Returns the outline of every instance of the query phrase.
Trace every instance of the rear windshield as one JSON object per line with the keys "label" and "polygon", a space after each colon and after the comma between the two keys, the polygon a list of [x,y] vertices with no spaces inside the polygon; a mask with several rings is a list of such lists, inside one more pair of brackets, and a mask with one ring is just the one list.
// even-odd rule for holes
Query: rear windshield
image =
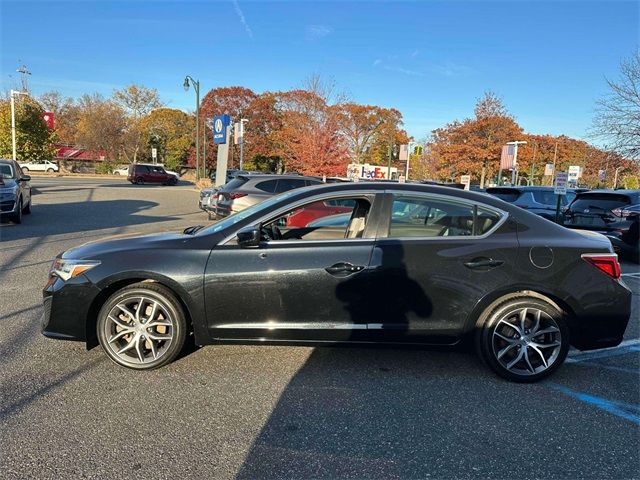
{"label": "rear windshield", "polygon": [[533,190],[532,193],[535,201],[542,204],[551,205],[556,205],[557,198],[553,190],[546,190],[542,191],[540,190]]}
{"label": "rear windshield", "polygon": [[604,210],[610,210],[630,204],[632,200],[628,197],[629,196],[611,193],[586,193],[582,194],[579,194],[571,205],[571,210],[582,210],[592,208],[596,208]]}
{"label": "rear windshield", "polygon": [[520,195],[520,193],[518,190],[508,189],[492,188],[488,188],[486,192],[498,198],[507,202],[511,203],[515,202]]}
{"label": "rear windshield", "polygon": [[227,190],[234,190],[239,188],[243,185],[248,181],[248,177],[237,176],[239,177],[234,178],[224,185],[224,189]]}

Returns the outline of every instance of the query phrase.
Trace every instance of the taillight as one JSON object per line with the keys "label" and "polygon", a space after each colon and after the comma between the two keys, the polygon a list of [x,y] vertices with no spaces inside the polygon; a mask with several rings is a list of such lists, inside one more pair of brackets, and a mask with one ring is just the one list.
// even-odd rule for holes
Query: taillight
{"label": "taillight", "polygon": [[617,217],[622,218],[624,216],[623,209],[619,207],[612,210],[611,211],[612,214]]}
{"label": "taillight", "polygon": [[618,256],[615,254],[582,254],[582,259],[583,259],[613,279],[618,279],[620,276],[620,266],[618,262]]}
{"label": "taillight", "polygon": [[243,197],[247,195],[246,193],[229,193],[228,195],[230,199],[235,199]]}
{"label": "taillight", "polygon": [[[637,210],[631,210],[628,206],[626,207],[619,207],[612,210],[611,209],[611,213],[617,217],[621,218],[625,218],[630,217],[635,215],[639,215]],[[635,206],[631,208],[637,208]]]}

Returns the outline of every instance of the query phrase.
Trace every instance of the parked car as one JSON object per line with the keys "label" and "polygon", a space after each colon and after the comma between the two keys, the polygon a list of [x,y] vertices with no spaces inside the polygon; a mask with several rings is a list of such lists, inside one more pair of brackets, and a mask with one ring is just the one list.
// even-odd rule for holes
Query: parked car
{"label": "parked car", "polygon": [[[105,239],[68,250],[55,259],[44,292],[43,334],[49,337],[86,342],[88,348],[100,344],[108,357],[118,365],[140,370],[154,369],[170,362],[178,356],[188,335],[198,344],[229,343],[296,345],[360,344],[365,343],[454,345],[474,336],[479,354],[496,373],[512,381],[531,382],[548,376],[563,364],[570,344],[583,351],[620,344],[631,313],[631,292],[620,278],[620,265],[609,241],[600,234],[568,229],[488,195],[437,186],[361,182],[332,184],[296,189],[274,196],[207,227],[190,227],[181,232]],[[349,223],[320,227],[280,227],[289,214],[316,203],[352,201]],[[421,211],[422,218],[405,214]]]}
{"label": "parked car", "polygon": [[[245,170],[233,169],[227,169],[226,175],[226,179],[225,184],[237,177],[239,175],[247,175],[251,173]],[[217,173],[215,169],[210,172],[210,178],[213,184],[215,185]]]}
{"label": "parked car", "polygon": [[[553,187],[538,187],[534,186],[506,187],[503,186],[499,187],[491,187],[486,189],[486,193],[499,198],[507,202],[512,203],[521,208],[526,209],[548,220],[555,221],[555,214],[557,203],[557,198]],[[561,211],[567,210],[565,209],[573,200],[579,192],[586,191],[586,189],[574,189],[568,188],[565,196],[561,196]]]}
{"label": "parked car", "polygon": [[59,166],[56,164],[48,160],[37,160],[29,162],[25,162],[19,163],[23,173],[27,174],[31,171],[35,171],[53,173],[59,171]]}
{"label": "parked car", "polygon": [[140,185],[146,183],[160,183],[164,185],[176,185],[178,182],[178,178],[175,174],[167,172],[162,166],[155,164],[150,164],[134,163],[129,166],[127,179],[132,183]]}
{"label": "parked car", "polygon": [[31,214],[31,188],[30,183],[31,177],[23,173],[19,164],[15,160],[0,159],[0,217],[4,217],[18,224],[22,223],[22,214]]}
{"label": "parked car", "polygon": [[639,234],[640,212],[640,190],[595,190],[576,194],[575,198],[564,213],[564,225],[568,227],[596,231],[606,236],[611,242],[616,252],[637,262],[640,261],[640,238]]}
{"label": "parked car", "polygon": [[220,187],[208,187],[210,188],[205,188],[200,191],[199,202],[199,208],[207,212],[209,220],[213,220],[215,218],[216,214],[215,214],[217,198],[217,193],[220,189]]}
{"label": "parked car", "polygon": [[218,192],[216,204],[216,217],[224,217],[236,213],[275,195],[286,191],[311,185],[319,185],[323,182],[314,177],[307,177],[296,174],[279,175],[267,174],[241,174],[226,184]]}
{"label": "parked car", "polygon": [[334,200],[320,201],[306,206],[290,213],[286,218],[284,224],[288,227],[305,227],[311,222],[317,219],[326,218],[330,216],[352,212],[354,205],[354,200]]}
{"label": "parked car", "polygon": [[122,165],[124,166],[120,166],[112,171],[112,174],[115,175],[120,175],[124,176],[127,175],[128,177],[129,165]]}

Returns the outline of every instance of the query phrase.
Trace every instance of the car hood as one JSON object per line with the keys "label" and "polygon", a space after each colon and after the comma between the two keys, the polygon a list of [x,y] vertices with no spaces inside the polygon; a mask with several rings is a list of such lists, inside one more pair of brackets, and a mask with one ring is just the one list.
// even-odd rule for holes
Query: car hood
{"label": "car hood", "polygon": [[78,259],[91,259],[109,253],[149,249],[156,248],[169,242],[182,242],[187,241],[193,237],[180,232],[166,232],[164,233],[142,234],[128,234],[115,236],[100,240],[89,242],[65,251],[62,255],[63,258]]}
{"label": "car hood", "polygon": [[0,183],[0,192],[7,193],[5,192],[12,191],[16,188],[17,182],[13,179],[4,179],[4,183]]}

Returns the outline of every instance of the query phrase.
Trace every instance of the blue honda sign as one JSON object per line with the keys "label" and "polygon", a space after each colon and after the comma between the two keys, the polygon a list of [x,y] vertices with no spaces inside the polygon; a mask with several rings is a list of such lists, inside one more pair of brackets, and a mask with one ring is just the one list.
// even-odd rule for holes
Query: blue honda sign
{"label": "blue honda sign", "polygon": [[213,138],[214,144],[225,144],[227,136],[227,129],[231,123],[231,119],[229,115],[226,114],[214,116],[213,121]]}

